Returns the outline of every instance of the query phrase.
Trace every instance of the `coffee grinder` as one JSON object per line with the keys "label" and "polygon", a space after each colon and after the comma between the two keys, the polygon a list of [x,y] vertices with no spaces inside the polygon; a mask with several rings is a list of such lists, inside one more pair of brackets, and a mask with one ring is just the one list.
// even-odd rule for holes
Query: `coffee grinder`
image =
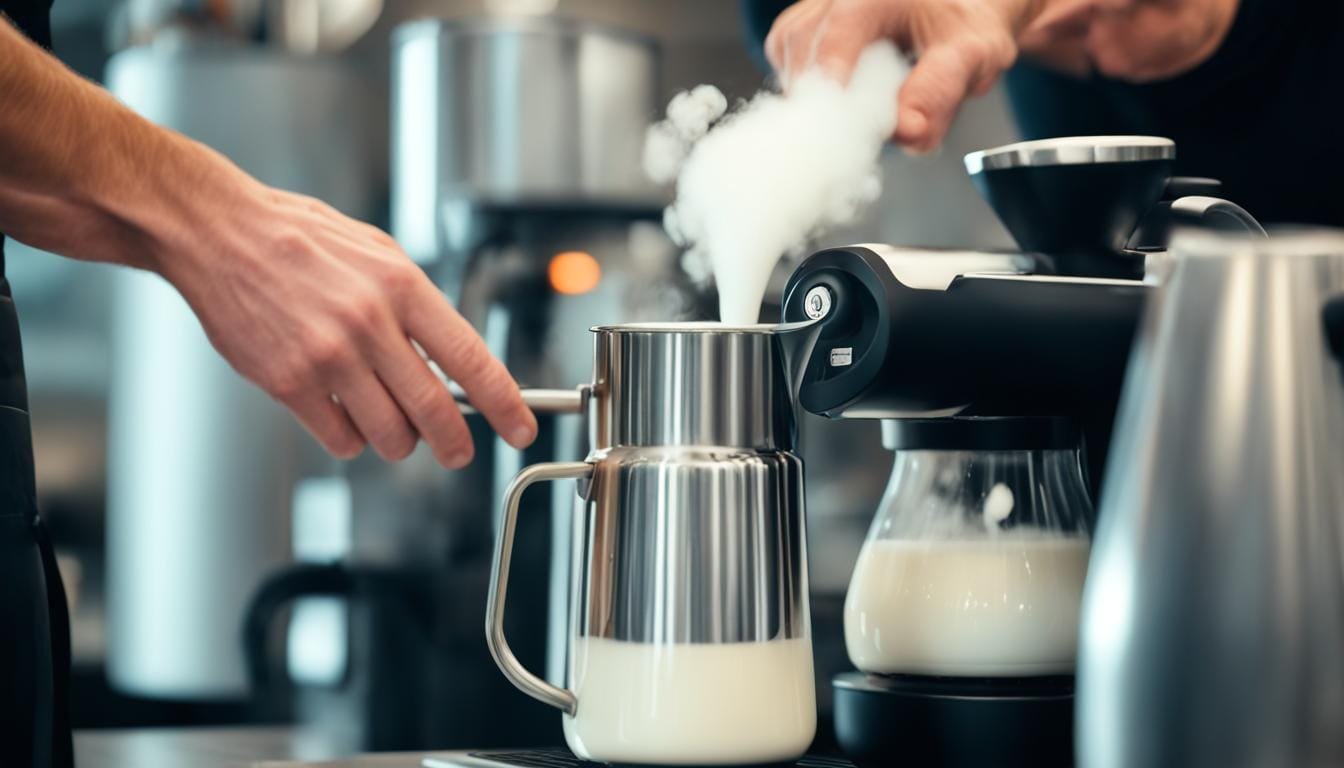
{"label": "coffee grinder", "polygon": [[[1023,250],[1012,253],[941,251],[866,245],[825,249],[807,258],[791,276],[784,296],[785,321],[814,321],[817,341],[800,372],[798,402],[810,412],[834,418],[883,419],[887,445],[898,452],[892,480],[851,587],[850,602],[862,591],[865,557],[884,555],[884,569],[869,570],[868,613],[846,611],[850,659],[863,670],[834,679],[836,737],[859,765],[1059,766],[1072,764],[1073,675],[1078,605],[1092,511],[1132,340],[1152,280],[1159,274],[1169,221],[1190,214],[1211,225],[1260,230],[1246,211],[1209,195],[1218,182],[1172,178],[1174,142],[1156,137],[1072,137],[1014,144],[973,153],[964,160],[975,183]],[[1039,625],[1050,623],[1059,648],[1045,654]],[[982,578],[976,585],[936,583],[936,570],[956,579]],[[999,638],[1026,627],[1014,649]],[[930,606],[951,593],[967,605]],[[908,611],[882,627],[882,610]],[[998,614],[971,611],[974,600]]]}

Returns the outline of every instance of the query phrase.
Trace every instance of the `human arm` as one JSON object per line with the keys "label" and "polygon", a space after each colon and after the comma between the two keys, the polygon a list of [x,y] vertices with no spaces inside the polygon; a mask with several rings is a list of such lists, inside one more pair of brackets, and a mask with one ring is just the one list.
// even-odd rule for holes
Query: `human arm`
{"label": "human arm", "polygon": [[1236,16],[1239,0],[802,0],[781,13],[766,40],[766,54],[787,84],[790,78],[814,62],[842,78],[847,77],[863,48],[877,39],[890,38],[918,59],[900,94],[896,140],[917,151],[929,151],[942,141],[962,101],[985,93],[1022,51],[1061,68],[1084,72],[1094,69],[1120,79],[1143,81],[1170,77],[1193,68],[1216,52]]}
{"label": "human arm", "polygon": [[315,199],[266,187],[210,148],[141,119],[101,89],[77,76],[0,19],[0,231],[38,248],[81,259],[121,264],[156,272],[175,286],[198,316],[213,345],[238,371],[285,405],[333,454],[349,458],[369,443],[386,459],[404,458],[422,437],[445,466],[463,466],[473,456],[469,432],[452,398],[412,346],[414,339],[467,394],[506,440],[521,447],[535,438],[536,422],[507,371],[488,352],[480,338],[386,233],[345,217]]}

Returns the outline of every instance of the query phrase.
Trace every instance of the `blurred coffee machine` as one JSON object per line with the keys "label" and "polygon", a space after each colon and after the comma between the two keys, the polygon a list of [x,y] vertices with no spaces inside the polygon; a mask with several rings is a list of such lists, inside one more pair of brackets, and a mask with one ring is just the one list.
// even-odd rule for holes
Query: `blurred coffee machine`
{"label": "blurred coffee machine", "polygon": [[[644,179],[640,163],[644,131],[659,109],[659,51],[654,41],[619,29],[551,17],[412,21],[392,33],[392,233],[476,328],[521,383],[537,387],[571,387],[589,377],[588,327],[601,323],[704,315],[659,224],[664,201]],[[478,452],[470,468],[444,471],[423,448],[395,466],[366,454],[329,482],[345,486],[350,549],[334,562],[302,565],[279,573],[259,591],[248,625],[255,680],[308,721],[330,722],[366,750],[560,744],[560,725],[550,710],[518,693],[498,674],[480,637],[497,512],[504,483],[525,463],[581,458],[583,442],[576,416],[543,416],[539,442],[521,453],[497,440],[479,416],[468,417]],[[563,678],[571,494],[532,493],[521,510],[509,634],[522,661],[557,681]],[[334,669],[329,685],[294,691],[275,652],[273,617],[299,595],[324,595],[346,601],[350,626],[344,669]]]}
{"label": "blurred coffee machine", "polygon": [[[238,376],[212,348],[187,304],[168,283],[146,272],[120,270],[112,277],[112,368],[109,386],[107,629],[109,679],[117,690],[137,696],[182,701],[243,700],[248,683],[237,633],[248,601],[264,573],[289,561],[289,513],[291,490],[298,479],[332,463],[281,406]],[[370,220],[375,210],[376,126],[366,118],[375,102],[370,82],[343,59],[301,57],[206,26],[183,5],[164,2],[159,27],[138,29],[136,37],[152,43],[122,50],[108,62],[108,88],[139,114],[211,145],[265,183],[322,198],[348,215]],[[350,115],[333,129],[331,115]]]}

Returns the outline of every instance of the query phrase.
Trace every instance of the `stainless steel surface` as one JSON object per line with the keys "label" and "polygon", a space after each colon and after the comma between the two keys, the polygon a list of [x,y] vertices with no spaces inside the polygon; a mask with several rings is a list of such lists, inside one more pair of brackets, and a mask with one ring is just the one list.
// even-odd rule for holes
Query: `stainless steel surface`
{"label": "stainless steel surface", "polygon": [[[559,414],[582,413],[586,407],[589,395],[589,388],[585,385],[572,389],[522,388],[522,398],[529,409],[539,414]],[[455,385],[450,385],[449,389],[464,415],[478,413],[466,393]]]}
{"label": "stainless steel surface", "polygon": [[[304,474],[329,472],[334,465],[283,408],[234,372],[210,344],[186,302],[163,280],[144,272],[121,270],[108,278],[112,301],[107,518],[108,672],[115,687],[141,695],[183,699],[243,695],[247,689],[239,634],[244,607],[263,576],[289,560],[289,509],[292,487]],[[348,214],[367,219],[374,208],[372,176],[374,150],[364,81],[355,71],[334,60],[299,59],[244,48],[183,46],[129,49],[112,58],[106,79],[112,92],[143,116],[209,144],[270,185],[320,196]]]}
{"label": "stainless steel surface", "polygon": [[1169,139],[1147,136],[1072,136],[1014,143],[969,153],[963,157],[967,173],[974,175],[983,171],[1007,168],[1137,161],[1170,159],[1175,157],[1175,143]]}
{"label": "stainless steel surface", "polygon": [[803,637],[807,630],[802,461],[791,453],[743,451],[711,447],[687,448],[616,448],[598,453],[590,490],[584,563],[587,584],[579,595],[577,635],[644,643],[732,643]]}
{"label": "stainless steel surface", "polygon": [[449,22],[430,19],[403,24],[394,34],[392,72],[392,232],[416,261],[429,261],[462,247],[455,240],[463,223],[446,221],[463,210],[461,205],[549,205],[660,209],[663,199],[641,171],[643,132],[658,110],[658,49],[654,40],[606,26],[551,17],[497,17]]}
{"label": "stainless steel surface", "polygon": [[602,325],[596,328],[593,393],[590,409],[591,446],[595,449],[636,446],[714,446],[763,450],[791,450],[795,442],[795,421],[781,341],[770,326],[729,327],[711,323]]}
{"label": "stainless steel surface", "polygon": [[1131,362],[1104,492],[1084,606],[1078,704],[1079,759],[1084,768],[1167,766],[1296,766],[1344,764],[1344,473],[1344,367],[1328,350],[1322,313],[1344,293],[1344,233],[1313,231],[1260,239],[1180,231],[1172,242],[1172,273],[1152,301]]}
{"label": "stainless steel surface", "polygon": [[796,427],[784,371],[783,348],[772,326],[727,327],[710,323],[603,326],[595,328],[594,380],[589,407],[593,449],[586,462],[541,464],[523,469],[506,491],[487,622],[487,636],[499,667],[521,690],[570,714],[576,709],[573,694],[541,680],[518,664],[509,651],[502,624],[518,507],[524,490],[539,480],[580,478],[581,524],[576,526],[571,637],[600,637],[639,643],[724,643],[808,637],[808,615],[802,462],[790,452]]}
{"label": "stainless steel surface", "polygon": [[512,683],[525,693],[570,715],[576,711],[576,699],[571,691],[551,684],[526,669],[517,659],[510,648],[504,630],[504,619],[510,568],[519,508],[523,493],[533,483],[550,480],[585,479],[592,475],[593,465],[582,462],[532,464],[519,472],[505,491],[503,516],[493,563],[486,617],[486,637],[492,656],[501,670]]}
{"label": "stainless steel surface", "polygon": [[[314,730],[288,727],[245,727],[167,728],[122,730],[116,729],[77,731],[74,736],[75,764],[80,768],[247,768],[260,765],[273,765],[272,761],[315,761],[330,760],[353,753],[353,747],[333,742]],[[369,766],[417,766],[422,753],[397,756],[387,755],[380,757],[384,762],[360,763]]]}

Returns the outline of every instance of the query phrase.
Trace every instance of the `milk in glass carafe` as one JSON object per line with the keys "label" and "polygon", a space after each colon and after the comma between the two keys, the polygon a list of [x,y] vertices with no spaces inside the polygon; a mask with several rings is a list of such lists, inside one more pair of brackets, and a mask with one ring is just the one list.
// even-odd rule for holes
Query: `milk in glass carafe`
{"label": "milk in glass carafe", "polygon": [[1079,610],[1089,551],[1089,531],[1093,512],[1084,481],[1076,432],[1064,420],[1029,418],[965,419],[884,422],[884,442],[896,452],[891,479],[857,563],[845,607],[845,638],[850,659],[860,671],[878,675],[1002,678],[1072,675],[1076,659]]}

